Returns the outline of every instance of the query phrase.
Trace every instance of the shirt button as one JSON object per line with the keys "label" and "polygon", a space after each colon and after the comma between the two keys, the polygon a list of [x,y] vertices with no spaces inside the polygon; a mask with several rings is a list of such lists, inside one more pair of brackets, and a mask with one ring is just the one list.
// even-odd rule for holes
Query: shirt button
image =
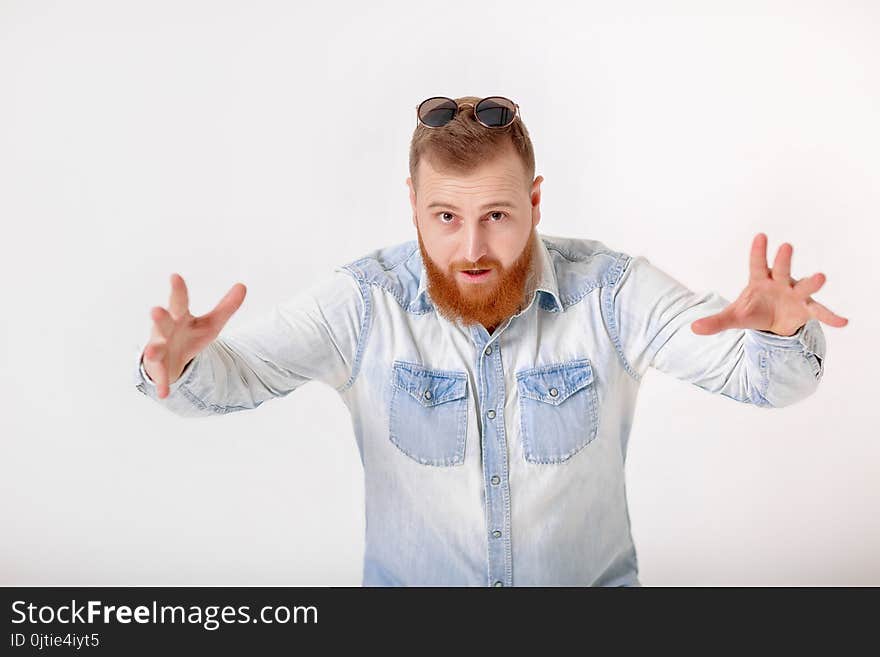
{"label": "shirt button", "polygon": [[549,390],[549,394],[554,397],[555,397],[558,395],[558,391],[556,388],[552,388]]}
{"label": "shirt button", "polygon": [[484,354],[487,356],[491,355],[492,351],[492,347],[488,345],[484,351]]}
{"label": "shirt button", "polygon": [[496,485],[500,483],[500,477],[497,475],[493,475],[491,478],[491,484]]}
{"label": "shirt button", "polygon": [[503,586],[503,582],[499,581],[495,581],[494,584],[495,587],[501,587]]}
{"label": "shirt button", "polygon": [[493,535],[496,539],[497,538],[501,537],[501,531],[497,530],[493,531]]}
{"label": "shirt button", "polygon": [[487,412],[487,417],[490,419],[494,419],[496,415],[495,411],[491,409]]}
{"label": "shirt button", "polygon": [[424,398],[430,400],[432,396],[430,390],[426,390],[424,393]]}

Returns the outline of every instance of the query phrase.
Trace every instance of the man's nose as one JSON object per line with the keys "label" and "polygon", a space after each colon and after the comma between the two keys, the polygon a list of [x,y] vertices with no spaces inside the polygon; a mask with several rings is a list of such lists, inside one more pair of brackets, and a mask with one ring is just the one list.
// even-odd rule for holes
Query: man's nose
{"label": "man's nose", "polygon": [[486,239],[483,228],[479,221],[465,226],[465,258],[471,264],[479,262],[487,253],[487,248]]}

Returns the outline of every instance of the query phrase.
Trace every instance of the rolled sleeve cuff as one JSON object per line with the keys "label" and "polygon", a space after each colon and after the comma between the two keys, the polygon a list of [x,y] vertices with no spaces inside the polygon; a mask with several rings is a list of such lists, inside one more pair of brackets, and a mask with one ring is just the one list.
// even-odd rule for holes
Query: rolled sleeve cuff
{"label": "rolled sleeve cuff", "polygon": [[826,343],[820,323],[817,319],[809,319],[793,336],[781,336],[770,332],[751,329],[745,329],[748,338],[765,350],[797,351],[804,355],[811,363],[814,375],[817,379],[821,378],[824,372],[824,362],[826,351]]}
{"label": "rolled sleeve cuff", "polygon": [[[143,349],[138,351],[137,360],[137,370],[135,376],[135,384],[141,391],[146,393],[149,389],[151,396],[156,396],[157,390],[157,385],[149,376],[146,371],[143,364]],[[198,355],[187,364],[180,375],[173,383],[169,385],[169,398],[183,384],[190,378],[194,371]]]}
{"label": "rolled sleeve cuff", "polygon": [[802,348],[807,351],[814,354],[818,352],[819,341],[820,333],[816,330],[818,327],[818,320],[810,319],[794,334],[790,336],[783,336],[767,331],[751,329],[746,329],[746,332],[755,340],[767,346],[776,346],[784,348],[791,348],[795,349]]}

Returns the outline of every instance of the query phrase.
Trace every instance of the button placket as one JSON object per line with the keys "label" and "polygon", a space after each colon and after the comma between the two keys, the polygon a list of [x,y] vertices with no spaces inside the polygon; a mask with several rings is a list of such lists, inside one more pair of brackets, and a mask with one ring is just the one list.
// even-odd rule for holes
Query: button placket
{"label": "button placket", "polygon": [[487,534],[488,586],[505,586],[511,576],[511,558],[509,542],[510,512],[509,493],[505,485],[507,444],[504,426],[500,420],[505,394],[505,384],[501,367],[501,357],[500,344],[484,344],[478,359],[480,377],[478,407],[483,409],[486,420],[482,426],[483,465],[484,479],[486,483],[486,520],[489,530]]}

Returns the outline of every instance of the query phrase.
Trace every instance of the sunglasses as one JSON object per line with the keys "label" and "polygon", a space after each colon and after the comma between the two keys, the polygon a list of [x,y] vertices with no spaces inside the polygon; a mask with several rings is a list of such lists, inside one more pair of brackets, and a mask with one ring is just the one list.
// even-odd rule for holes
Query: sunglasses
{"label": "sunglasses", "polygon": [[452,98],[438,96],[426,99],[416,106],[418,123],[428,128],[439,128],[450,122],[463,107],[473,107],[476,120],[482,125],[488,128],[503,128],[512,124],[519,114],[518,105],[509,99],[501,96],[492,96],[481,99],[476,104],[466,103],[460,105]]}

